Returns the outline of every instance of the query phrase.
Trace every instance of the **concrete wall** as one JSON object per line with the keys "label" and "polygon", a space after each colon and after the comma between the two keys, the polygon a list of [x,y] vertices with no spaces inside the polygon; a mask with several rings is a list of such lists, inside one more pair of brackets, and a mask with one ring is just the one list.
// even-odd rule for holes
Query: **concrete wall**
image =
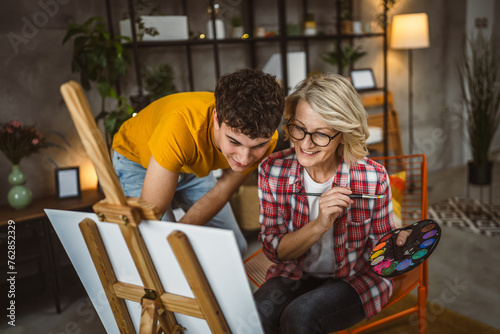
{"label": "concrete wall", "polygon": [[[66,150],[50,148],[22,160],[20,164],[27,176],[27,184],[32,190],[35,197],[55,193],[54,167],[44,156],[49,156],[62,167],[71,166],[80,166],[82,188],[96,187],[96,177],[90,162],[81,146],[67,110],[59,91],[59,85],[71,79],[78,79],[76,75],[71,74],[70,64],[72,45],[61,46],[68,22],[82,22],[91,15],[105,15],[104,7],[101,1],[52,0],[32,1],[0,1],[0,99],[1,111],[0,122],[7,122],[11,120],[19,120],[26,124],[34,124],[42,133],[48,130],[56,130],[64,134],[71,143],[71,147]],[[11,168],[10,162],[1,153],[0,163],[0,203],[6,203],[9,186],[6,180]],[[89,97],[96,107],[96,92],[91,92]],[[57,137],[48,136],[56,143],[64,145]]]}
{"label": "concrete wall", "polygon": [[[2,107],[0,122],[19,120],[27,124],[35,124],[40,131],[56,130],[64,134],[72,144],[66,151],[51,148],[23,160],[21,166],[28,176],[28,184],[36,197],[54,193],[54,167],[45,157],[49,156],[61,166],[80,166],[82,189],[96,186],[95,173],[79,142],[73,125],[59,92],[59,85],[71,79],[78,80],[78,76],[71,73],[70,65],[72,46],[61,44],[67,25],[71,22],[81,23],[91,16],[106,16],[104,1],[50,0],[28,1],[0,1],[0,102]],[[414,51],[413,74],[416,151],[428,154],[430,170],[462,165],[465,160],[465,144],[460,130],[462,121],[455,112],[445,113],[446,107],[452,107],[459,95],[455,65],[461,50],[461,39],[465,31],[467,16],[467,0],[421,1],[401,0],[391,12],[389,18],[396,13],[426,12],[429,16],[431,48]],[[396,107],[400,114],[401,127],[405,149],[407,153],[408,123],[408,64],[407,51],[389,50],[389,88],[394,94]],[[176,85],[179,90],[188,90],[187,68],[183,47],[151,48],[140,52],[141,62],[149,64],[165,61],[172,64],[176,72]],[[193,63],[195,78],[195,90],[213,90],[215,79],[212,49],[207,46],[193,46]],[[383,84],[382,67],[382,38],[356,40],[370,53],[355,66],[373,68],[378,83]],[[222,74],[250,64],[246,46],[222,45],[220,49]],[[327,32],[334,27],[334,5],[332,1],[310,0],[309,11],[314,13],[319,29]],[[266,0],[256,0],[256,25],[271,29],[277,26],[277,2]],[[208,17],[206,13],[207,0],[190,0],[188,4],[190,30],[197,32],[205,31]],[[337,70],[321,60],[321,54],[333,49],[333,43],[311,42],[310,71],[329,72]],[[379,0],[354,0],[355,19],[366,22],[375,21],[375,15],[380,11]],[[5,203],[8,190],[7,176],[11,167],[7,159],[0,155],[0,204]],[[279,52],[278,43],[259,43],[257,65],[262,68],[272,53]],[[300,0],[289,0],[287,4],[288,23],[299,23],[302,18]],[[222,0],[224,10],[223,17],[230,18],[234,13],[243,14],[242,0]],[[132,67],[122,85],[122,92],[130,96],[137,88]],[[115,30],[126,6],[124,0],[112,0]],[[173,15],[181,13],[180,1],[163,2],[162,14]],[[100,101],[95,89],[86,94],[96,115],[100,108]],[[498,0],[495,4],[493,21],[500,22]],[[290,43],[289,51],[301,50],[301,43]],[[49,134],[49,139],[64,144]],[[500,148],[498,139],[494,146]]]}

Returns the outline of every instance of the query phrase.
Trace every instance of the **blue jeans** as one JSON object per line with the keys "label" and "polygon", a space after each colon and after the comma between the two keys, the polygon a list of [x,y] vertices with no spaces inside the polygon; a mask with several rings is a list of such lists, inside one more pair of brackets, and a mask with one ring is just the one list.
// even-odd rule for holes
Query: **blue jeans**
{"label": "blue jeans", "polygon": [[266,334],[272,333],[297,334],[329,333],[345,329],[365,319],[365,315],[361,300],[356,290],[348,283],[340,279],[329,278],[324,280],[305,275],[301,280],[293,280],[283,277],[274,277],[268,280],[254,293],[254,297],[264,330]]}
{"label": "blue jeans", "polygon": [[[177,187],[173,202],[186,211],[212,188],[218,180],[211,174],[200,179],[193,174],[180,173],[179,177]],[[141,165],[130,160],[117,152],[113,152],[112,160],[115,171],[118,177],[123,190],[126,196],[131,197],[140,197],[144,180],[146,173],[146,169]],[[245,254],[247,247],[247,243],[238,225],[231,208],[230,203],[226,204],[205,226],[221,228],[233,231],[240,251],[241,255]],[[160,220],[173,222],[176,220],[172,210],[172,204]]]}

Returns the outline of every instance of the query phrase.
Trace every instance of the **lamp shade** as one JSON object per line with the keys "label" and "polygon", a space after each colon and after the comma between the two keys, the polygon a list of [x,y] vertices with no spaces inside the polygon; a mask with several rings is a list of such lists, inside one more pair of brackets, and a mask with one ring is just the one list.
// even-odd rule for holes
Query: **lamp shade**
{"label": "lamp shade", "polygon": [[391,47],[395,49],[411,49],[426,48],[430,46],[429,39],[428,17],[426,13],[417,13],[413,14],[405,14],[393,16],[391,38]]}

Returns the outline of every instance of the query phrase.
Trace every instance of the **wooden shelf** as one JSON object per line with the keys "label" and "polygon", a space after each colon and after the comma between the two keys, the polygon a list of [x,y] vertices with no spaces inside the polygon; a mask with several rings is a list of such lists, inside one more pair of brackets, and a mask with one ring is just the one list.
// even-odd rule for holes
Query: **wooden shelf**
{"label": "wooden shelf", "polygon": [[[278,43],[281,56],[282,76],[281,81],[285,89],[285,93],[288,94],[288,83],[287,60],[288,46],[292,43],[303,42],[303,50],[306,55],[306,72],[311,73],[309,43],[322,42],[341,43],[345,41],[351,44],[355,39],[374,38],[384,38],[384,59],[386,59],[386,31],[371,33],[356,34],[352,33],[330,33],[311,36],[307,35],[287,35],[287,9],[288,1],[280,0],[275,3],[277,7],[276,28],[281,34],[268,37],[250,37],[246,39],[235,38],[213,39],[194,39],[163,41],[137,41],[134,33],[132,38],[133,42],[124,44],[125,47],[133,50],[134,65],[136,69],[136,81],[137,87],[142,88],[142,75],[140,71],[141,64],[140,60],[139,49],[159,48],[164,47],[186,47],[187,75],[188,88],[184,91],[192,91],[196,90],[195,84],[192,52],[199,46],[212,46],[214,61],[214,72],[217,79],[221,74],[221,69],[219,49],[225,45],[239,45],[243,47],[250,47],[247,51],[249,56],[247,67],[255,68],[258,64],[257,57],[256,45],[264,43]],[[242,4],[246,19],[245,30],[250,34],[255,28],[255,2],[250,0]],[[339,1],[334,1],[336,8],[333,12],[337,19],[336,30],[341,31],[340,16],[341,7]],[[181,14],[189,17],[188,6],[188,0],[182,0]],[[297,5],[304,14],[308,12],[308,0],[302,0],[301,5]],[[108,4],[108,23],[113,25],[110,0],[105,0]],[[129,10],[133,11],[133,2],[129,5]],[[349,10],[352,14],[352,4],[349,4]],[[342,68],[339,64],[338,70],[341,75]],[[384,77],[386,70],[386,65],[384,61]]]}
{"label": "wooden shelf", "polygon": [[[151,47],[185,46],[188,45],[202,45],[225,44],[242,44],[254,42],[281,42],[282,36],[277,35],[270,37],[250,37],[245,39],[239,38],[228,38],[213,40],[215,39],[199,39],[181,40],[159,41],[141,41],[136,43],[138,47],[144,48]],[[340,35],[334,34],[309,36],[303,35],[283,36],[286,40],[293,41],[305,41],[309,40],[316,41],[346,39],[366,38],[383,37],[384,33],[367,33],[365,34],[344,34]],[[128,48],[132,48],[135,43],[124,43],[123,45]]]}
{"label": "wooden shelf", "polygon": [[17,223],[37,219],[46,218],[44,209],[77,210],[79,210],[90,207],[98,201],[104,198],[104,195],[96,189],[82,191],[81,197],[77,198],[59,199],[52,195],[35,199],[32,202],[26,209],[16,210],[8,205],[4,205],[0,206],[0,226],[4,226],[7,225],[9,220],[13,220]]}

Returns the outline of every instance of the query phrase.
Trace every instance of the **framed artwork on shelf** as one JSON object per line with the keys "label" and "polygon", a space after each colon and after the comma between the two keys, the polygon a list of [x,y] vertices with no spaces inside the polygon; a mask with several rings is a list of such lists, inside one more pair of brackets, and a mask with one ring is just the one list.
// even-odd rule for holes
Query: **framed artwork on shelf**
{"label": "framed artwork on shelf", "polygon": [[355,89],[359,91],[364,91],[373,90],[377,89],[375,80],[372,69],[359,69],[351,71],[351,77],[352,83]]}
{"label": "framed artwork on shelf", "polygon": [[81,195],[80,183],[79,172],[79,167],[66,167],[62,168],[55,168],[56,193],[56,197],[59,199],[80,197]]}

